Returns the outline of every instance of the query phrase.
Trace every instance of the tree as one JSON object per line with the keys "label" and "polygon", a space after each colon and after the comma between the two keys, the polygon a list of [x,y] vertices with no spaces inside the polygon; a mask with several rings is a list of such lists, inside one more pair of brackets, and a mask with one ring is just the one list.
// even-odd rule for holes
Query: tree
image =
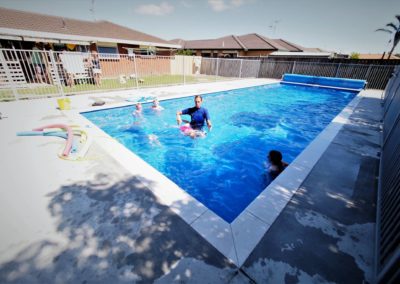
{"label": "tree", "polygon": [[385,26],[392,28],[393,29],[383,28],[375,30],[377,31],[381,31],[386,32],[392,34],[393,32],[393,39],[389,40],[389,43],[392,42],[392,47],[389,53],[388,58],[390,59],[391,56],[395,48],[399,42],[400,40],[400,15],[396,15],[395,17],[396,17],[398,21],[398,25],[397,25],[394,23],[389,23]]}
{"label": "tree", "polygon": [[360,54],[356,52],[352,52],[350,55],[350,59],[359,59]]}
{"label": "tree", "polygon": [[193,55],[193,51],[192,50],[188,50],[182,49],[183,50],[178,50],[176,53],[176,55],[186,55],[190,56]]}

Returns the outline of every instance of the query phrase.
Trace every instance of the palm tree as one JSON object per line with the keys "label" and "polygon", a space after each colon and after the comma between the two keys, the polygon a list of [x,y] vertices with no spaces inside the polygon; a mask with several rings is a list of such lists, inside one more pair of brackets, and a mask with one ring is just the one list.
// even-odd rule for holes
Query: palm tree
{"label": "palm tree", "polygon": [[393,23],[392,22],[387,24],[386,26],[389,27],[391,27],[393,30],[385,28],[378,29],[375,31],[381,31],[386,32],[391,34],[394,33],[394,35],[393,39],[390,40],[389,43],[392,42],[392,48],[389,53],[388,58],[389,60],[395,48],[399,42],[400,40],[400,15],[396,15],[395,17],[397,18],[398,22],[399,22],[397,26]]}

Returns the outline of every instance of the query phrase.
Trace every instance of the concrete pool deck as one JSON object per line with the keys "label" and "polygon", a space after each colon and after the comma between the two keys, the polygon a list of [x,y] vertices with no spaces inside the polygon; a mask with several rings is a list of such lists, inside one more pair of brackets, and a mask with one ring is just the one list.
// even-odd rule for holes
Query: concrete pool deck
{"label": "concrete pool deck", "polygon": [[[84,162],[70,162],[59,159],[57,155],[64,142],[52,137],[16,137],[15,132],[57,122],[73,123],[63,112],[56,110],[56,99],[24,101],[0,104],[0,112],[9,118],[0,120],[2,162],[1,166],[0,203],[0,282],[123,282],[140,281],[217,283],[270,282],[340,282],[358,282],[371,280],[374,239],[375,194],[380,132],[380,92],[366,91],[346,125],[340,131],[306,179],[239,270],[225,257],[168,207],[160,203],[147,187],[151,187],[151,181],[144,186],[145,176],[133,176],[94,142]],[[83,95],[71,97],[72,106],[88,107],[95,98],[106,99],[109,104],[118,104],[128,96],[157,96],[161,98],[177,93],[189,95],[268,83],[272,80],[255,79],[229,82],[136,90],[114,94]]]}

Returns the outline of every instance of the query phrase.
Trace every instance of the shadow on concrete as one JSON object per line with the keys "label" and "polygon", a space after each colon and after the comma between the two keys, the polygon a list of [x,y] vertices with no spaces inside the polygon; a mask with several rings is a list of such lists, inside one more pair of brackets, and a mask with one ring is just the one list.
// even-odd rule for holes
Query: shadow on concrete
{"label": "shadow on concrete", "polygon": [[[142,180],[150,187],[152,182],[131,177],[110,184],[111,176],[99,173],[96,178],[90,181],[80,182],[64,186],[49,195],[50,200],[48,209],[56,222],[57,236],[53,235],[24,247],[13,260],[0,266],[0,283],[89,283],[93,282],[112,283],[137,281],[142,282],[152,282],[161,277],[167,277],[171,280],[190,281],[195,276],[202,277],[212,282],[227,282],[237,275],[235,267],[229,261],[172,211],[158,202],[153,194],[144,186]],[[207,275],[201,276],[198,271],[204,271]]]}
{"label": "shadow on concrete", "polygon": [[242,268],[251,278],[263,283],[324,283],[328,282],[343,283],[356,283],[371,282],[373,273],[377,179],[379,164],[378,153],[380,149],[380,131],[381,108],[379,99],[366,97],[362,99],[354,112],[314,167],[299,189],[248,258]]}

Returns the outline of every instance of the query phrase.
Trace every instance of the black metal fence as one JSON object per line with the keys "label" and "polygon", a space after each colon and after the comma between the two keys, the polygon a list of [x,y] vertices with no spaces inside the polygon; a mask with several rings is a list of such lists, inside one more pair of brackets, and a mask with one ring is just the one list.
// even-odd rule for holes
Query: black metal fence
{"label": "black metal fence", "polygon": [[396,66],[391,64],[384,65],[380,64],[363,64],[345,63],[339,62],[335,63],[312,61],[289,61],[266,59],[233,59],[211,58],[202,58],[201,70],[201,74],[212,75],[233,78],[271,78],[280,79],[286,73],[299,74],[315,76],[333,77],[342,78],[367,80],[367,89],[377,89],[384,90]]}
{"label": "black metal fence", "polygon": [[382,150],[380,168],[377,221],[377,283],[399,283],[400,275],[400,174],[400,68],[397,67],[386,88],[383,104],[383,129]]}

